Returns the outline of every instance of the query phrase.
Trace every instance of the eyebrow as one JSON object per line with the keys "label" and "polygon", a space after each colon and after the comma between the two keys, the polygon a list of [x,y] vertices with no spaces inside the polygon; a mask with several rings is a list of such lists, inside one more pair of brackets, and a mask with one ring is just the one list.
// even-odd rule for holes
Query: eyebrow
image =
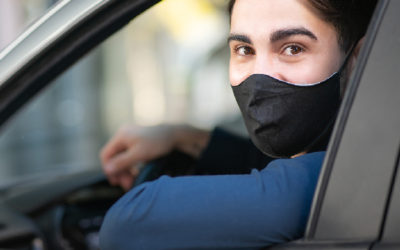
{"label": "eyebrow", "polygon": [[252,43],[251,39],[247,36],[246,35],[234,34],[230,34],[227,40],[228,44],[232,41],[237,41],[246,43],[251,44],[252,44]]}
{"label": "eyebrow", "polygon": [[[270,36],[270,39],[271,43],[286,39],[292,36],[301,35],[306,36],[316,41],[318,40],[316,36],[316,35],[306,28],[301,27],[299,28],[294,28],[282,29],[274,31]],[[252,42],[250,38],[246,35],[236,34],[230,34],[227,40],[228,44],[232,41],[237,41],[252,44]]]}
{"label": "eyebrow", "polygon": [[306,28],[300,27],[301,28],[296,28],[282,29],[274,31],[270,36],[270,39],[271,43],[286,39],[292,36],[301,35],[306,36],[316,41],[318,40],[316,36],[316,35]]}

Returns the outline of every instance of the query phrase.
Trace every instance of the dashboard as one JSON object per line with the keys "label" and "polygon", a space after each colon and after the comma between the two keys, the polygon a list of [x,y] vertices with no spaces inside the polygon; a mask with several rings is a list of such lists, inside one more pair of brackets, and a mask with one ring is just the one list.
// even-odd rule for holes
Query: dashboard
{"label": "dashboard", "polygon": [[[47,249],[69,249],[90,250],[99,249],[99,231],[106,212],[117,199],[123,195],[123,190],[109,185],[102,173],[94,174],[92,170],[90,173],[75,174],[70,176],[64,176],[60,179],[36,185],[31,189],[22,188],[27,192],[13,190],[1,203],[0,208],[0,249],[36,250]],[[92,178],[85,178],[90,174]]]}

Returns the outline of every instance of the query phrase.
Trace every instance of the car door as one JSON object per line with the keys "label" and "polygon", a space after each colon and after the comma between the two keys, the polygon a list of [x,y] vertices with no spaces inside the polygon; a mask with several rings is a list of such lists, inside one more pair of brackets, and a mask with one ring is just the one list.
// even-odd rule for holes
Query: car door
{"label": "car door", "polygon": [[399,161],[400,129],[400,117],[399,113],[400,101],[400,83],[398,75],[400,68],[399,60],[400,56],[400,17],[398,13],[400,6],[400,1],[392,0],[384,0],[379,2],[372,21],[351,82],[343,101],[324,163],[315,195],[313,205],[304,239],[296,242],[273,248],[280,249],[372,249],[399,249],[400,245],[399,224],[399,204],[400,186],[397,172]]}
{"label": "car door", "polygon": [[391,194],[390,200],[388,203],[387,211],[385,215],[383,226],[381,230],[381,235],[379,241],[372,249],[380,250],[389,249],[387,250],[396,249],[400,249],[400,175],[398,169],[399,167],[397,163],[396,173],[394,177],[394,185],[392,189]]}

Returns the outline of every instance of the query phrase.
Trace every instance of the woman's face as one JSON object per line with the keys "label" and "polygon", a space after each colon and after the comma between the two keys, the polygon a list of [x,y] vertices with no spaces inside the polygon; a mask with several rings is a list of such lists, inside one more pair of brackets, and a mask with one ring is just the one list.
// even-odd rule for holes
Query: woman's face
{"label": "woman's face", "polygon": [[287,82],[296,83],[314,83],[324,80],[340,69],[345,56],[340,47],[336,30],[331,24],[324,21],[317,15],[305,0],[236,0],[231,19],[231,27],[229,39],[230,55],[230,81],[233,86],[238,85],[252,74],[265,74]]}

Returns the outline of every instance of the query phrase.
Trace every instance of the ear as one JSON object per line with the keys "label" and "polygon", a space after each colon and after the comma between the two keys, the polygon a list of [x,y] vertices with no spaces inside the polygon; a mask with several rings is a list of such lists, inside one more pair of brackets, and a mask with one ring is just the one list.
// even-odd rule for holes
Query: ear
{"label": "ear", "polygon": [[344,92],[347,86],[347,84],[350,78],[350,76],[354,69],[356,65],[357,59],[359,55],[361,48],[365,40],[365,37],[362,37],[358,42],[350,56],[349,60],[344,72],[343,76],[341,80],[341,96],[343,97]]}
{"label": "ear", "polygon": [[361,48],[364,43],[365,39],[365,36],[358,41],[358,42],[351,56],[349,64],[350,68],[350,72],[352,72],[356,64],[357,59],[359,55]]}

